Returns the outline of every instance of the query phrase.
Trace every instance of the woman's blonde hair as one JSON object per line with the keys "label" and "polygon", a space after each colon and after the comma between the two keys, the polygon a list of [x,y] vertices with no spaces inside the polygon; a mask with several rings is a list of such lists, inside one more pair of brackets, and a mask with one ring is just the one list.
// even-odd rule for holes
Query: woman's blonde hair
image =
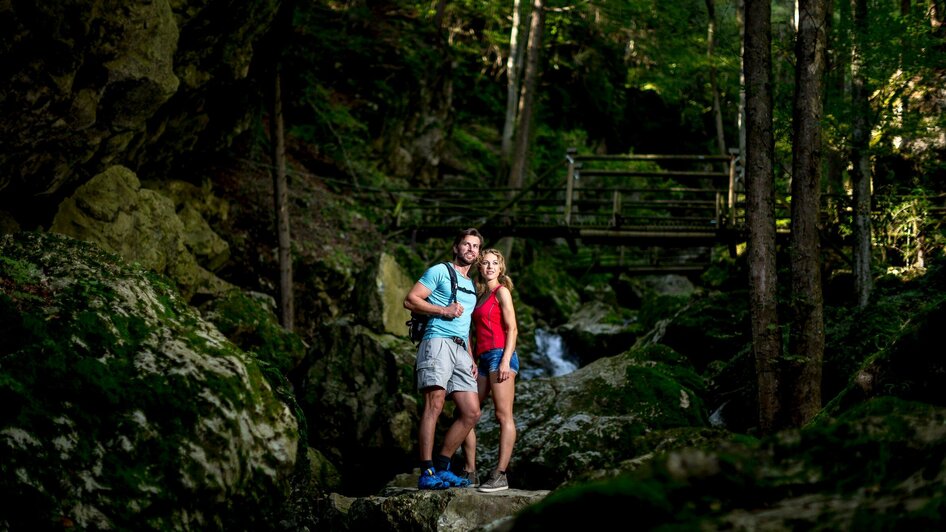
{"label": "woman's blonde hair", "polygon": [[[511,278],[506,274],[506,265],[504,256],[499,250],[492,248],[480,252],[478,263],[478,268],[488,254],[493,254],[498,258],[499,268],[499,275],[497,279],[501,285],[506,287],[510,291],[512,291],[514,285]],[[487,285],[482,279],[482,274],[476,278],[477,292],[482,293],[487,290]]]}

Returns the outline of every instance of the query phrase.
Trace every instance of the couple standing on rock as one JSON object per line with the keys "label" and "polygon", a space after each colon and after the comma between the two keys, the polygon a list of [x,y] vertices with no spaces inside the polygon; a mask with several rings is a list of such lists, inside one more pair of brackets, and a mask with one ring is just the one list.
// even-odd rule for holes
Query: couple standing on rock
{"label": "couple standing on rock", "polygon": [[[490,249],[481,252],[483,237],[475,228],[462,230],[453,241],[453,262],[429,268],[407,294],[403,304],[410,312],[433,316],[418,347],[416,366],[417,387],[423,393],[424,405],[418,436],[421,474],[418,480],[418,489],[442,489],[452,487],[472,487],[477,484],[475,457],[476,440],[474,428],[481,415],[480,405],[492,394],[500,435],[498,463],[478,489],[484,493],[509,489],[506,474],[516,437],[513,408],[515,378],[520,368],[516,351],[517,327],[511,292],[513,283],[507,275],[504,258],[498,250]],[[457,415],[447,431],[439,454],[434,458],[433,451],[436,424],[448,395],[455,402]],[[451,470],[451,458],[462,444],[466,463],[460,476]],[[457,274],[456,302],[452,300],[451,274],[447,268],[453,268]],[[478,265],[480,276],[476,289],[468,271],[474,264]],[[475,350],[471,348],[471,323],[475,325]]]}

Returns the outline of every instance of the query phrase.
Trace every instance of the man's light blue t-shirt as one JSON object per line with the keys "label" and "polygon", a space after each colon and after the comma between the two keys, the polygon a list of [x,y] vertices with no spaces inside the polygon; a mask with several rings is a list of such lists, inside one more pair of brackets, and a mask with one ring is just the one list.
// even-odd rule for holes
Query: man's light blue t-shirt
{"label": "man's light blue t-shirt", "polygon": [[[467,341],[469,334],[472,316],[476,303],[475,289],[472,280],[463,276],[457,272],[458,287],[457,292],[457,299],[463,307],[463,313],[460,317],[452,319],[445,319],[433,316],[428,325],[424,339],[439,337],[449,338],[455,336]],[[446,306],[450,304],[451,290],[451,281],[449,272],[446,268],[453,268],[453,265],[440,263],[428,269],[418,281],[432,291],[427,301],[438,306]]]}

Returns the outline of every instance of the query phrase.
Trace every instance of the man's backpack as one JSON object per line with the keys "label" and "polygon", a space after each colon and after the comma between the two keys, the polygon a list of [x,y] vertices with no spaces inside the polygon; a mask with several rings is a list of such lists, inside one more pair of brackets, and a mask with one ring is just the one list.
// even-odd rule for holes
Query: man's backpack
{"label": "man's backpack", "polygon": [[[423,339],[427,327],[430,320],[433,316],[422,314],[418,314],[411,312],[411,319],[406,322],[408,329],[408,335],[412,342],[417,343]],[[442,263],[447,267],[451,281],[451,296],[448,305],[456,301],[456,297],[458,282],[456,272],[449,262]]]}

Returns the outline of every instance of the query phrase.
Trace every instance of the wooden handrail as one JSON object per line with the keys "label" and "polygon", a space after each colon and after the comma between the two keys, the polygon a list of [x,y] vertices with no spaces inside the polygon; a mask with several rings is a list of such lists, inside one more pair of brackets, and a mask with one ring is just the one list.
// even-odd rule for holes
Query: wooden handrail
{"label": "wooden handrail", "polygon": [[731,156],[725,155],[686,155],[664,154],[613,155],[576,155],[571,156],[576,161],[679,161],[716,162],[729,162]]}

